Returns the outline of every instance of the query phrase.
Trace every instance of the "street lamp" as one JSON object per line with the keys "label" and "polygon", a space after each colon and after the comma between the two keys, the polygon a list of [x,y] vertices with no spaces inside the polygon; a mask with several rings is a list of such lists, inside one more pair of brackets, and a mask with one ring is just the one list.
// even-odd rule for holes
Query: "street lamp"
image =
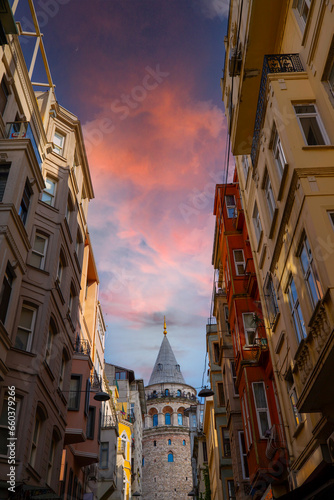
{"label": "street lamp", "polygon": [[139,497],[142,495],[140,493],[136,491],[136,492],[132,494],[132,497]]}
{"label": "street lamp", "polygon": [[198,394],[198,397],[205,397],[203,398],[209,397],[214,395],[214,393],[211,388],[207,388],[207,386],[204,386]]}

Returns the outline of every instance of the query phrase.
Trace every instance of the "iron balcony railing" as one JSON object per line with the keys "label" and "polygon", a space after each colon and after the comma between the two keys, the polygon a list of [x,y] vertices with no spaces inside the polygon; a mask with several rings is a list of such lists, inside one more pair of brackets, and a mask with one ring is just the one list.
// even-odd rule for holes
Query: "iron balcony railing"
{"label": "iron balcony railing", "polygon": [[32,144],[33,149],[40,167],[41,169],[42,165],[42,159],[38,149],[36,141],[34,136],[29,122],[21,121],[17,121],[15,122],[7,122],[6,127],[6,138],[11,139],[30,139]]}
{"label": "iron balcony railing", "polygon": [[251,153],[251,157],[254,169],[256,165],[259,147],[260,134],[264,119],[266,107],[266,94],[267,78],[269,73],[282,73],[303,72],[304,70],[298,53],[294,54],[283,54],[265,55],[264,58],[261,80],[256,114]]}
{"label": "iron balcony railing", "polygon": [[114,416],[112,415],[104,415],[101,422],[101,428],[104,429],[109,429],[116,426],[116,421]]}
{"label": "iron balcony railing", "polygon": [[90,355],[91,350],[89,341],[78,338],[77,338],[75,342],[74,348],[74,352],[79,354]]}

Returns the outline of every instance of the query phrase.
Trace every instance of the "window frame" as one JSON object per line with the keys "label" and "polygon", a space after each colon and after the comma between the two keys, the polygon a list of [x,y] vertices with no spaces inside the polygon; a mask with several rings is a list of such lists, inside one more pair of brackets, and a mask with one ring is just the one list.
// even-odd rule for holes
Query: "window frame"
{"label": "window frame", "polygon": [[283,176],[285,168],[287,162],[283,147],[280,136],[277,129],[275,122],[274,121],[272,131],[272,138],[270,142],[271,148],[280,182],[282,181]]}
{"label": "window frame", "polygon": [[[48,174],[46,174],[46,176],[44,180],[45,186],[45,187],[42,192],[41,201],[47,205],[53,207],[55,207],[55,202],[57,193],[58,181],[56,178]],[[54,186],[54,190],[52,192],[51,190],[47,188],[47,182],[48,182]]]}
{"label": "window frame", "polygon": [[[298,254],[302,271],[303,272],[303,276],[309,296],[312,307],[315,308],[318,302],[323,296],[323,289],[321,285],[318,273],[316,269],[310,245],[307,238],[306,233],[303,237],[299,247],[299,251]],[[304,267],[302,255],[306,256],[307,264],[306,270]],[[313,285],[315,293],[314,297],[312,290],[312,286],[310,283],[310,277],[313,281]]]}
{"label": "window frame", "polygon": [[[294,102],[293,106],[299,126],[304,142],[306,146],[320,146],[329,145],[330,143],[329,139],[322,121],[316,105],[314,102],[296,103]],[[309,144],[305,134],[304,129],[302,125],[302,120],[308,118],[315,118],[319,131],[322,137],[323,142],[320,142],[316,144]],[[295,107],[302,107],[305,106],[314,106],[314,112],[304,113],[298,113]]]}
{"label": "window frame", "polygon": [[[260,439],[267,439],[266,432],[271,429],[271,421],[269,409],[267,396],[264,382],[262,381],[255,381],[257,382],[252,382],[253,400],[256,413],[258,428]],[[255,389],[254,389],[256,385],[261,386],[263,390],[264,398],[265,396],[266,407],[258,407],[257,404],[256,394]],[[263,435],[262,430],[261,421],[260,414],[266,414],[268,424],[268,428]]]}
{"label": "window frame", "polygon": [[269,212],[269,216],[270,222],[271,224],[273,220],[275,215],[276,209],[276,203],[272,185],[267,166],[265,169],[262,186],[266,200],[266,202]]}
{"label": "window frame", "polygon": [[[23,303],[21,309],[19,322],[16,331],[15,344],[15,348],[19,349],[26,352],[31,352],[31,349],[34,335],[34,331],[36,323],[36,319],[38,308],[37,306],[31,305],[24,302]],[[30,328],[27,328],[20,325],[22,313],[23,309],[29,310],[33,312]],[[25,331],[29,333],[28,334],[26,346],[24,349],[16,345],[17,340],[18,336],[18,330],[20,329]]]}
{"label": "window frame", "polygon": [[[225,203],[227,215],[227,218],[230,219],[236,218],[236,202],[235,195],[231,194],[227,195],[225,195]],[[229,196],[230,197],[233,198],[233,204],[230,204],[228,201]],[[233,214],[230,212],[233,211]]]}
{"label": "window frame", "polygon": [[174,457],[173,452],[169,452],[168,455],[168,463],[173,463],[174,461]]}
{"label": "window frame", "polygon": [[[33,263],[32,262],[32,258],[31,256],[29,260],[29,264],[37,269],[44,270],[45,270],[46,256],[48,248],[49,240],[49,236],[37,230],[35,233],[34,239],[34,243],[32,247],[31,254],[32,257],[32,255],[36,256],[41,259],[39,264],[38,266]],[[43,251],[39,252],[35,247],[37,237],[44,240],[44,244]]]}
{"label": "window frame", "polygon": [[13,284],[16,276],[14,271],[9,261],[8,260],[4,273],[4,275],[0,291],[0,321],[5,324],[10,302],[12,292],[13,288]]}
{"label": "window frame", "polygon": [[247,447],[247,451],[249,450],[253,442],[253,437],[250,419],[249,409],[248,404],[246,391],[244,389],[243,394],[241,400],[241,406],[242,412],[244,416],[244,427],[246,439],[245,443]]}
{"label": "window frame", "polygon": [[252,219],[256,237],[257,241],[258,245],[259,244],[262,236],[263,230],[260,216],[258,208],[257,202],[255,199],[254,206],[252,215]]}
{"label": "window frame", "polygon": [[10,173],[11,163],[1,163],[0,166],[0,202],[3,202],[3,197],[4,197],[8,179]]}
{"label": "window frame", "polygon": [[[100,447],[100,459],[99,468],[102,469],[108,469],[109,467],[109,442],[107,441],[103,441],[105,442],[101,442]],[[103,465],[103,454],[105,454],[106,452],[106,465]]]}
{"label": "window frame", "polygon": [[153,427],[157,427],[158,425],[158,414],[153,414],[152,419],[152,425]]}
{"label": "window frame", "polygon": [[[165,425],[171,425],[171,414],[168,412],[167,412],[163,415],[165,415]],[[169,421],[169,422],[166,421],[170,420]]]}
{"label": "window frame", "polygon": [[18,214],[24,226],[26,224],[29,212],[31,198],[33,194],[33,191],[31,187],[30,183],[28,179],[26,179],[25,185],[24,187],[18,212]]}
{"label": "window frame", "polygon": [[[66,135],[56,129],[54,132],[53,137],[52,143],[53,145],[53,152],[54,152],[63,157],[64,157],[64,148],[66,137]],[[57,139],[60,138],[60,145],[59,145],[53,140],[57,137],[55,136],[58,136]]]}
{"label": "window frame", "polygon": [[[288,298],[289,305],[293,323],[298,342],[300,343],[302,339],[306,338],[307,336],[306,328],[305,323],[303,316],[299,299],[293,276],[291,274],[286,291]],[[296,296],[296,301],[293,297],[292,286],[292,282],[294,287]]]}
{"label": "window frame", "polygon": [[88,409],[87,417],[86,434],[86,438],[90,440],[94,440],[95,430],[96,411],[96,407],[90,405]]}
{"label": "window frame", "polygon": [[[257,337],[258,339],[257,332],[256,324],[254,328],[246,327],[245,318],[246,316],[250,316],[251,314],[253,321],[254,319],[254,313],[250,311],[248,312],[246,312],[242,313],[243,326],[244,330],[244,334],[245,338],[246,346],[252,346],[256,345],[256,342],[255,341]],[[253,343],[249,342],[250,338],[249,337],[249,333],[247,332],[254,333]]]}
{"label": "window frame", "polygon": [[[245,438],[244,431],[238,431],[238,439],[240,452],[242,469],[242,473],[243,479],[248,480],[249,478],[249,470],[247,458],[247,454]],[[248,476],[246,472],[246,471],[248,471]]]}
{"label": "window frame", "polygon": [[[80,374],[71,374],[69,392],[68,402],[67,409],[70,411],[80,411],[81,395],[82,379],[82,375]],[[72,380],[76,380],[78,382],[77,383],[75,399],[73,406],[70,406],[72,402],[71,399],[71,393],[75,393],[71,388],[71,384]]]}
{"label": "window frame", "polygon": [[[310,14],[312,0],[294,0],[292,8],[293,8],[298,23],[300,27],[302,32],[304,32],[305,27],[309,17],[309,12]],[[306,19],[303,15],[305,4],[308,8]]]}
{"label": "window frame", "polygon": [[222,446],[223,456],[228,458],[231,457],[231,443],[229,431],[227,426],[221,426],[221,432]]}
{"label": "window frame", "polygon": [[239,393],[236,387],[237,373],[236,374],[235,361],[230,360],[230,365],[232,378],[233,388],[234,393],[234,397],[239,397]]}
{"label": "window frame", "polygon": [[[245,258],[244,254],[243,249],[233,249],[233,256],[235,268],[236,276],[245,276],[245,271],[246,265]],[[236,261],[236,257],[235,253],[237,252],[242,252],[243,261]],[[243,265],[243,273],[239,273],[238,267],[239,265]]]}

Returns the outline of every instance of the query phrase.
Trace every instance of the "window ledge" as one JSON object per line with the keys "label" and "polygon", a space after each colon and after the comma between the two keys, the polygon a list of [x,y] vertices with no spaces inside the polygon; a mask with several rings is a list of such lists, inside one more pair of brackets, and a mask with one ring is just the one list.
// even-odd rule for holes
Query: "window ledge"
{"label": "window ledge", "polygon": [[44,270],[44,269],[39,268],[29,263],[27,263],[27,266],[44,274],[47,276],[51,275],[50,274],[49,272]]}
{"label": "window ledge", "polygon": [[278,208],[275,208],[275,211],[272,220],[268,237],[270,239],[272,239],[274,232],[277,218],[278,214]]}
{"label": "window ledge", "polygon": [[44,359],[43,364],[48,374],[52,381],[56,380],[55,379],[55,376],[54,376],[50,367],[46,360],[45,361]]}
{"label": "window ledge", "polygon": [[36,354],[29,351],[23,350],[13,346],[12,348],[11,346],[11,350],[12,350],[19,353],[27,355],[31,357],[35,357],[37,356]]}
{"label": "window ledge", "polygon": [[313,150],[334,150],[334,145],[307,145],[302,147],[302,150],[308,150],[306,151]]}
{"label": "window ledge", "polygon": [[61,155],[54,150],[53,151],[53,148],[51,153],[57,157],[57,158],[62,160],[63,161],[67,161],[66,157],[65,157],[62,155]]}
{"label": "window ledge", "polygon": [[295,431],[292,436],[294,438],[296,438],[300,433],[304,426],[305,422],[306,421],[301,421],[297,427]]}
{"label": "window ledge", "polygon": [[47,207],[57,213],[59,213],[59,209],[45,202],[40,199],[39,202],[40,203],[41,203],[43,207]]}

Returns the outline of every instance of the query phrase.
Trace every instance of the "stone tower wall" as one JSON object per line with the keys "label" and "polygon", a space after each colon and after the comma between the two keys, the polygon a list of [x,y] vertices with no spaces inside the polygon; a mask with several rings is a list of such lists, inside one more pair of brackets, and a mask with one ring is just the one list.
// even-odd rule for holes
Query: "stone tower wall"
{"label": "stone tower wall", "polygon": [[[192,475],[190,441],[189,429],[171,426],[161,426],[144,431],[143,446],[144,467],[143,468],[143,494],[142,498],[145,500],[187,500],[188,494],[192,489]],[[173,452],[173,462],[168,462],[168,454]],[[168,444],[170,439],[171,444]]]}

